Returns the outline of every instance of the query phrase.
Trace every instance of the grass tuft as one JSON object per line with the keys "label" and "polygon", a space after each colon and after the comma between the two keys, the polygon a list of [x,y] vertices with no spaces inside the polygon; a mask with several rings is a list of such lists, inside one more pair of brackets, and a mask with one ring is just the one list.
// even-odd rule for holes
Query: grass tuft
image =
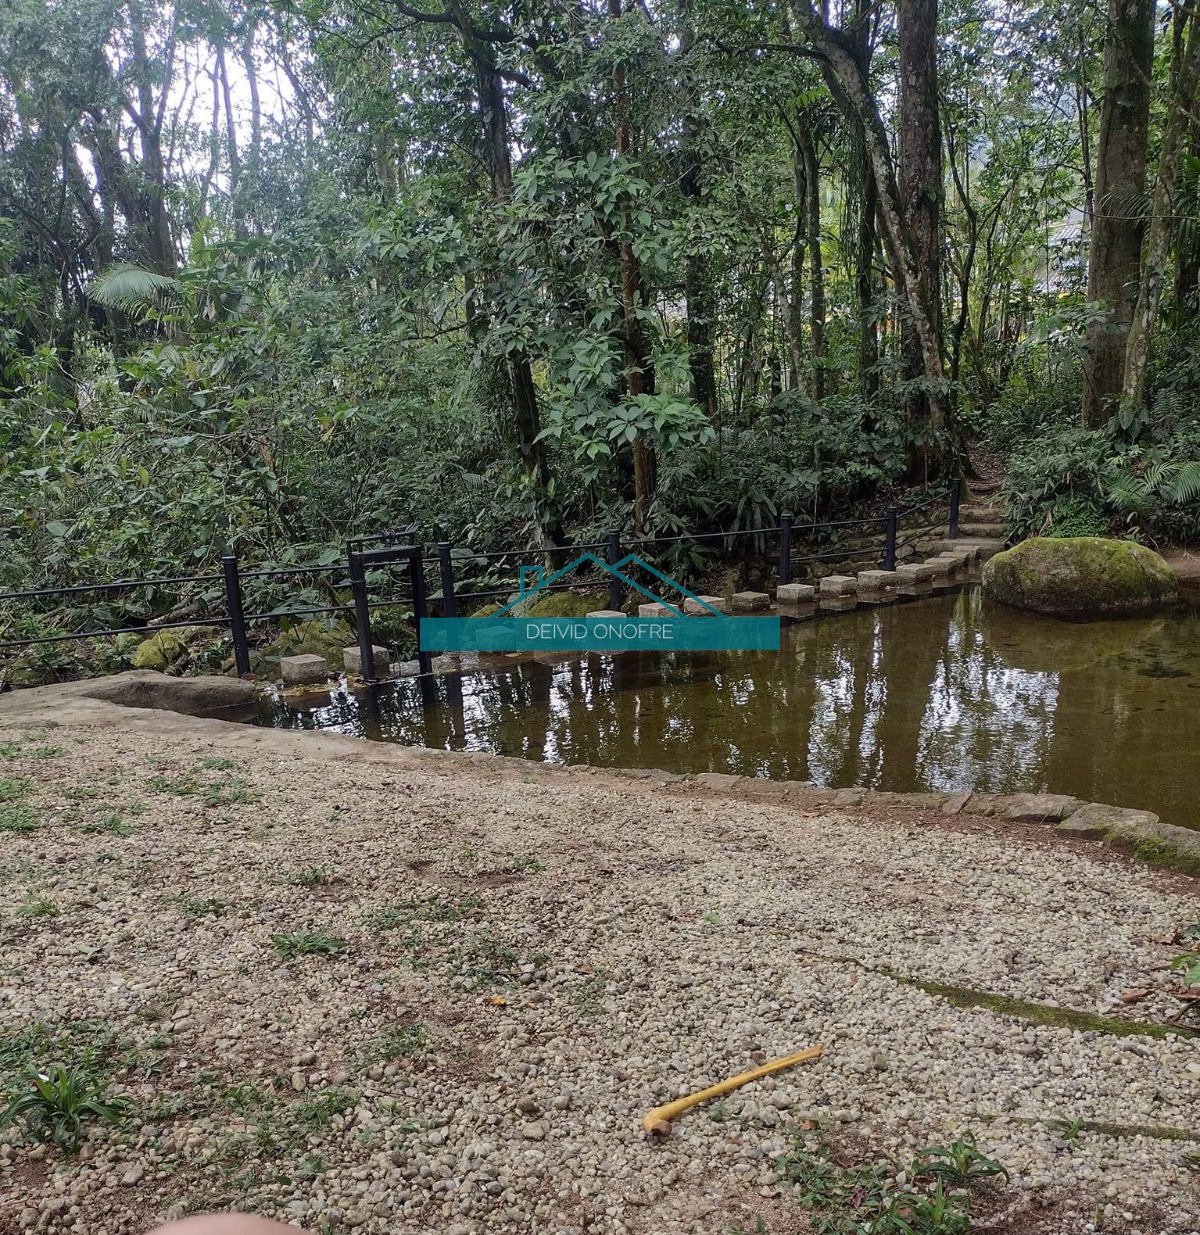
{"label": "grass tuft", "polygon": [[283,959],[290,959],[303,955],[332,955],[344,951],[348,946],[347,941],[330,935],[324,931],[312,931],[308,932],[280,933],[272,936],[272,942],[279,956]]}

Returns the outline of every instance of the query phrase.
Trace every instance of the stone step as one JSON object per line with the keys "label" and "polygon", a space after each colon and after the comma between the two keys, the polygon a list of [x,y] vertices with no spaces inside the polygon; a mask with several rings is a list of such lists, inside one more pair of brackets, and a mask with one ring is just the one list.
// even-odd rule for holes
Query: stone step
{"label": "stone step", "polygon": [[1001,521],[968,521],[960,520],[959,527],[959,534],[961,538],[977,539],[1006,539],[1006,524]]}
{"label": "stone step", "polygon": [[991,503],[971,503],[960,507],[960,521],[969,520],[977,521],[1002,520],[1006,518],[1007,511],[998,505]]}
{"label": "stone step", "polygon": [[985,560],[1008,548],[1007,541],[1001,538],[971,538],[961,537],[957,539],[946,539],[935,541],[932,547],[935,552],[953,552],[969,549],[978,549],[981,560]]}
{"label": "stone step", "polygon": [[972,495],[979,495],[995,493],[1003,486],[1003,480],[976,480],[963,483],[965,490]]}

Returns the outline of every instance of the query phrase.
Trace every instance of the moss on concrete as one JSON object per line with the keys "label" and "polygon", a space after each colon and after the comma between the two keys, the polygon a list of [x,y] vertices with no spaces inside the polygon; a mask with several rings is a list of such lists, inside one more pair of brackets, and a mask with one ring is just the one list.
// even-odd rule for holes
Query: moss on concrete
{"label": "moss on concrete", "polygon": [[1150,614],[1179,599],[1178,581],[1167,563],[1157,554],[1134,542],[1092,537],[1033,538],[993,557],[983,568],[983,585],[985,596],[1008,605],[1062,619],[1079,621]]}
{"label": "moss on concrete", "polygon": [[1183,1026],[1131,1021],[984,992],[965,987],[908,977],[885,969],[878,971],[899,983],[914,987],[959,1007],[972,1007],[1018,1018],[1034,1024],[1101,1033],[1117,1036],[1145,1036],[1164,1038],[1169,1035],[1191,1038],[1200,1037],[1200,1031]]}

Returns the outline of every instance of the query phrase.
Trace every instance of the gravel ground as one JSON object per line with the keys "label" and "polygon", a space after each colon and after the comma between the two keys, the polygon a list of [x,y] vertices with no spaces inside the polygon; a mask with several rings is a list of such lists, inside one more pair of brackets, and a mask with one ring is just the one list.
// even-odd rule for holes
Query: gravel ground
{"label": "gravel ground", "polygon": [[[0,730],[0,789],[37,829],[0,832],[0,1063],[91,1056],[136,1107],[115,1129],[98,1129],[74,1158],[0,1132],[0,1233],[37,1230],[116,1235],[201,1209],[241,1207],[316,1229],[373,1232],[780,1232],[809,1230],[773,1164],[799,1134],[903,1168],[918,1149],[971,1131],[1013,1180],[987,1201],[996,1230],[1195,1232],[1200,1041],[1034,1025],[992,1010],[960,1008],[889,975],[924,979],[1124,1018],[1160,1022],[1179,1006],[1159,993],[1132,1007],[1116,998],[1129,988],[1166,988],[1171,934],[1200,915],[1190,881],[1137,870],[1112,856],[894,811],[812,811],[640,780],[130,713],[130,724]],[[681,1117],[670,1140],[648,1142],[639,1129],[647,1108],[817,1042],[824,1057]],[[346,942],[342,951],[282,958],[276,937],[310,932]],[[1136,1127],[1123,1134],[1067,1127],[1073,1119]]]}

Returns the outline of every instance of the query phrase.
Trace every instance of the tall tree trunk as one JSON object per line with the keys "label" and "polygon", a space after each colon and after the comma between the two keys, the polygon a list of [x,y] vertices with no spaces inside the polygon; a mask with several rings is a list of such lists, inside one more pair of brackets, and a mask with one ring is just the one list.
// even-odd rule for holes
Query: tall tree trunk
{"label": "tall tree trunk", "polygon": [[786,322],[790,356],[788,388],[792,390],[805,391],[801,342],[801,328],[804,276],[806,261],[806,214],[804,206],[807,196],[807,173],[798,140],[794,140],[792,153],[793,173],[793,192],[796,214],[792,242],[788,296],[788,317]]}
{"label": "tall tree trunk", "polygon": [[[707,255],[690,252],[686,255],[684,276],[687,323],[688,358],[690,377],[690,396],[714,422],[717,415],[717,387],[713,359],[712,336],[715,305]],[[699,207],[702,190],[702,166],[699,146],[701,122],[697,114],[697,103],[693,70],[688,58],[694,54],[696,37],[690,14],[692,0],[681,0],[680,11],[683,22],[680,45],[684,103],[682,152],[683,166],[680,187],[683,198],[694,209]]]}
{"label": "tall tree trunk", "polygon": [[1096,175],[1095,206],[1089,253],[1088,300],[1106,306],[1102,319],[1089,323],[1083,371],[1083,419],[1086,426],[1102,425],[1123,385],[1127,339],[1137,294],[1144,226],[1140,206],[1145,185],[1154,37],[1155,0],[1108,0],[1108,21]]}
{"label": "tall tree trunk", "polygon": [[1175,196],[1181,153],[1197,94],[1197,81],[1200,76],[1200,36],[1197,31],[1197,18],[1194,9],[1189,13],[1178,13],[1172,65],[1168,117],[1160,151],[1156,182],[1151,198],[1149,232],[1137,300],[1133,312],[1127,340],[1121,400],[1123,407],[1132,411],[1144,406],[1150,348],[1172,241],[1178,230],[1174,216]]}
{"label": "tall tree trunk", "polygon": [[[1175,325],[1181,326],[1194,321],[1200,308],[1200,238],[1193,236],[1187,244],[1181,245],[1177,253],[1173,302],[1173,314]],[[1200,120],[1193,106],[1189,129],[1189,153],[1192,160],[1200,162]]]}
{"label": "tall tree trunk", "polygon": [[[478,35],[462,0],[447,0],[445,13],[459,33],[463,47],[475,70],[479,117],[482,128],[484,157],[489,173],[493,199],[498,205],[511,201],[513,194],[513,177],[509,136],[507,103],[494,45]],[[560,544],[562,535],[556,502],[550,495],[552,478],[539,437],[541,430],[539,403],[529,354],[523,347],[508,354],[507,367],[514,416],[513,429],[520,460],[528,482],[535,495],[539,531],[547,548]]]}
{"label": "tall tree trunk", "polygon": [[878,326],[875,307],[876,298],[873,271],[878,238],[876,231],[877,192],[864,141],[860,148],[861,156],[856,169],[860,178],[860,205],[856,239],[854,271],[859,323],[859,355],[858,359],[860,392],[865,400],[873,400],[879,394],[878,353]]}
{"label": "tall tree trunk", "polygon": [[[620,289],[626,384],[630,398],[654,392],[653,370],[638,314],[643,302],[643,289],[640,265],[631,240],[622,238],[619,245]],[[644,530],[656,483],[656,461],[653,446],[640,434],[632,441],[635,493],[633,517],[635,529],[639,534]],[[628,91],[624,66],[618,63],[613,72],[616,113],[615,148],[619,156],[628,157],[631,146]],[[622,16],[622,0],[607,0],[610,19],[617,20]]]}
{"label": "tall tree trunk", "polygon": [[[937,0],[898,0],[900,86],[899,95],[899,185],[903,210],[912,237],[913,257],[920,269],[925,295],[926,330],[937,347],[940,365],[942,332],[941,281],[941,226],[943,179],[937,68]],[[927,479],[936,465],[934,444],[928,437],[941,426],[942,416],[939,394],[924,392],[908,396],[906,411],[918,434],[910,447],[909,466],[911,479]],[[926,377],[921,330],[910,315],[901,323],[902,348],[908,378]]]}
{"label": "tall tree trunk", "polygon": [[799,150],[805,171],[806,192],[803,203],[797,201],[797,211],[803,210],[807,239],[810,292],[810,349],[812,365],[812,388],[815,399],[822,399],[826,392],[825,372],[826,354],[825,327],[825,297],[821,226],[819,164],[812,129],[800,118],[797,127]]}
{"label": "tall tree trunk", "polygon": [[[820,56],[821,70],[835,95],[853,110],[851,119],[857,118],[862,124],[864,143],[878,195],[877,210],[890,266],[920,347],[923,375],[936,390],[944,381],[940,337],[935,327],[934,304],[941,290],[930,286],[928,272],[919,259],[905,215],[886,130],[865,69],[846,33],[829,26],[810,0],[793,0],[797,21]],[[930,432],[939,434],[944,425],[944,409],[939,398],[930,398]]]}

